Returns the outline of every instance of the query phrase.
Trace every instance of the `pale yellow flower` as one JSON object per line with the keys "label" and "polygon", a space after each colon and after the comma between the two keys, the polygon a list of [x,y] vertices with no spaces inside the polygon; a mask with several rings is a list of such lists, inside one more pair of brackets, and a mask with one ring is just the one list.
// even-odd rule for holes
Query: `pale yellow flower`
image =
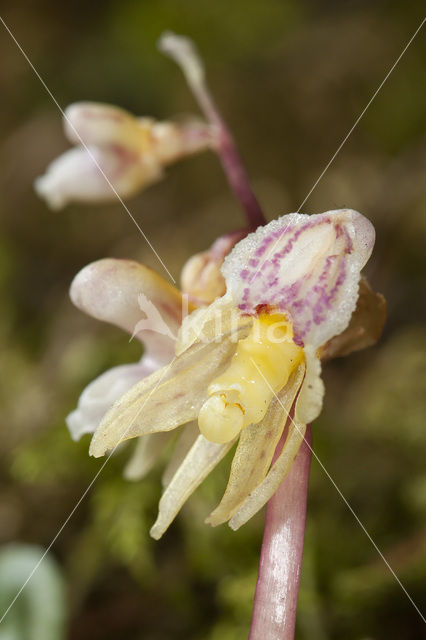
{"label": "pale yellow flower", "polygon": [[[188,497],[238,440],[227,488],[221,502],[206,521],[214,525],[227,521],[234,530],[242,525],[269,500],[288,472],[302,442],[307,423],[315,419],[321,411],[323,394],[320,359],[321,349],[346,329],[356,306],[361,270],[371,253],[374,242],[374,229],[368,220],[355,211],[344,209],[316,215],[289,214],[262,227],[239,242],[225,260],[222,271],[226,284],[226,293],[207,307],[196,310],[185,319],[175,346],[176,354],[172,361],[136,384],[114,404],[95,431],[90,448],[91,455],[101,456],[121,442],[131,438],[181,430],[174,456],[165,475],[166,485],[160,502],[159,516],[150,533],[156,538],[162,535]],[[281,453],[272,465],[272,458],[291,411],[294,415]]]}

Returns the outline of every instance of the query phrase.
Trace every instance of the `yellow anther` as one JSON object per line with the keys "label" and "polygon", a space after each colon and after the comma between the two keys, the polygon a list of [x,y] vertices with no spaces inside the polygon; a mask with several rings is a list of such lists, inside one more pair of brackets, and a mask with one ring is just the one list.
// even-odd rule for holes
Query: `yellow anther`
{"label": "yellow anther", "polygon": [[209,440],[220,443],[228,442],[236,437],[243,428],[253,423],[259,423],[263,418],[275,393],[279,392],[286,384],[291,373],[303,359],[303,349],[294,343],[291,323],[281,314],[273,314],[261,313],[255,322],[248,337],[238,343],[236,351],[229,366],[223,374],[211,382],[208,389],[209,397],[201,408],[199,416],[199,427],[202,434]]}

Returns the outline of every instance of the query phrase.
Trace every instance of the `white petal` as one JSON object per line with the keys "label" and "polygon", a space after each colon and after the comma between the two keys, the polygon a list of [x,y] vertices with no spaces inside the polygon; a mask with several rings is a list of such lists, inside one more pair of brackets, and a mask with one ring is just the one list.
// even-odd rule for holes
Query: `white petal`
{"label": "white petal", "polygon": [[157,520],[151,529],[150,534],[153,538],[158,539],[162,536],[185,502],[195,490],[232,447],[233,443],[217,444],[208,441],[200,434],[196,441],[180,466],[163,494],[159,504],[159,512]]}
{"label": "white petal", "polygon": [[140,363],[115,367],[103,373],[86,387],[80,396],[77,408],[67,416],[66,421],[73,440],[78,440],[82,435],[94,432],[105,414],[115,401],[137,382],[154,371],[156,367],[156,362],[144,358]]}
{"label": "white petal", "polygon": [[295,341],[299,344],[308,344],[317,347],[344,330],[348,324],[356,303],[361,269],[370,256],[374,242],[374,228],[368,220],[356,211],[343,209],[310,216],[296,213],[287,215],[266,225],[240,242],[226,259],[222,268],[228,290],[241,311],[254,315],[259,304],[270,305],[289,315],[293,323]]}
{"label": "white petal", "polygon": [[[75,306],[91,316],[120,327],[132,335],[136,332],[136,337],[144,343],[146,351],[162,364],[170,361],[174,354],[174,337],[177,333],[182,320],[182,297],[179,291],[152,270],[141,264],[129,260],[103,259],[88,265],[77,274],[72,283],[70,290],[70,297]],[[151,313],[154,308],[155,316]]]}
{"label": "white petal", "polygon": [[70,202],[86,202],[115,201],[118,195],[122,198],[130,197],[143,187],[158,180],[162,174],[160,166],[151,159],[142,162],[138,154],[117,146],[101,148],[91,146],[86,149],[80,147],[68,150],[48,166],[45,174],[36,179],[34,186],[38,195],[44,198],[52,209],[60,209]]}

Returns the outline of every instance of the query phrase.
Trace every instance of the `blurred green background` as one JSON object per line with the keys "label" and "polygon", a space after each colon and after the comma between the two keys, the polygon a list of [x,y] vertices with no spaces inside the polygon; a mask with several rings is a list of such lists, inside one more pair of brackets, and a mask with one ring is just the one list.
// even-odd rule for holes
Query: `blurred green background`
{"label": "blurred green background", "polygon": [[[210,85],[236,137],[261,202],[270,219],[297,208],[419,24],[424,12],[423,2],[314,2],[290,0],[197,0],[157,0],[56,3],[50,0],[19,4],[5,0],[0,13],[62,107],[81,99],[118,104],[137,114],[165,118],[196,109],[179,71],[156,51],[156,39],[165,28],[188,34],[196,40],[207,64]],[[105,256],[129,257],[159,268],[157,261],[120,205],[71,207],[54,215],[35,195],[31,184],[53,158],[67,148],[59,112],[4,28],[0,26],[0,211],[0,329],[2,348],[0,541],[47,547],[103,462],[87,457],[88,438],[73,444],[63,421],[87,383],[110,366],[139,359],[139,346],[117,330],[83,316],[69,303],[67,291],[74,274],[87,263]],[[426,605],[426,491],[424,398],[426,334],[424,328],[426,146],[425,34],[421,32],[303,208],[308,213],[348,206],[362,211],[377,226],[377,248],[367,270],[372,286],[387,296],[389,315],[383,337],[376,347],[326,366],[326,407],[314,426],[315,451],[420,608]],[[141,483],[129,484],[120,478],[126,452],[112,458],[51,549],[66,585],[67,637],[71,640],[199,640],[235,640],[247,637],[263,524],[263,512],[234,534],[226,525],[212,530],[202,522],[222,494],[229,458],[195,494],[164,538],[158,544],[148,537],[160,493],[160,468]],[[423,622],[315,459],[312,464],[305,549],[296,636],[298,640],[374,640],[423,638]],[[220,234],[243,225],[243,216],[228,190],[216,157],[207,153],[170,168],[167,179],[133,199],[128,205],[176,279],[186,258],[205,248]],[[22,630],[16,639],[33,638]]]}

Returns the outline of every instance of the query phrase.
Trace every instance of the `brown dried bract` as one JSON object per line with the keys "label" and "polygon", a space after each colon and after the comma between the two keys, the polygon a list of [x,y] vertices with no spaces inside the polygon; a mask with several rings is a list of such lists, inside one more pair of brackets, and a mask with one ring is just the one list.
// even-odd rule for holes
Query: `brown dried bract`
{"label": "brown dried bract", "polygon": [[345,356],[351,353],[368,347],[373,345],[377,342],[381,335],[386,318],[386,300],[382,294],[373,292],[366,278],[362,277],[360,281],[359,290],[359,295],[356,308],[352,316],[349,324],[345,331],[331,339],[321,350],[321,360],[325,361],[337,357]]}

